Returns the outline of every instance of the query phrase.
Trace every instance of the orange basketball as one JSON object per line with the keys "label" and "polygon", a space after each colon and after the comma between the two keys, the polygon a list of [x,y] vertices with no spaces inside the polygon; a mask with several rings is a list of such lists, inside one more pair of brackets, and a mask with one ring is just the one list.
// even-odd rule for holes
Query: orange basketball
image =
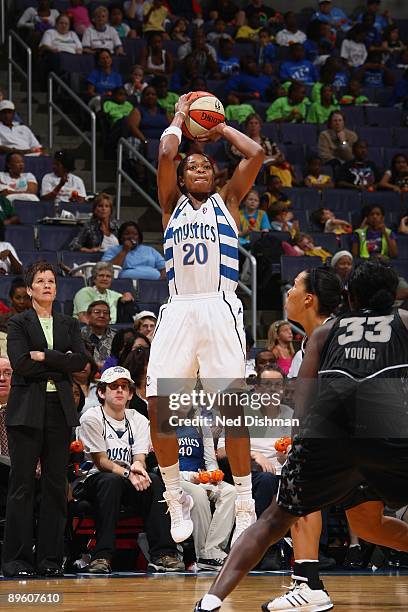
{"label": "orange basketball", "polygon": [[183,134],[189,139],[194,140],[196,137],[205,135],[207,131],[225,120],[225,115],[223,105],[216,96],[208,92],[200,91],[192,93],[190,97],[193,101],[189,109],[188,115],[185,119],[182,128]]}

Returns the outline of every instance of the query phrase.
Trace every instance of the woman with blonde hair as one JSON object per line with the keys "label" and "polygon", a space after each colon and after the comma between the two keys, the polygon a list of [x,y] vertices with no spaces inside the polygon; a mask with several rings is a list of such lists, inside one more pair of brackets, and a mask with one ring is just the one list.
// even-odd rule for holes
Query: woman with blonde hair
{"label": "woman with blonde hair", "polygon": [[289,371],[295,352],[293,344],[293,336],[290,324],[287,320],[282,320],[280,321],[276,321],[269,326],[267,341],[267,350],[271,351],[275,356],[277,365],[281,368],[285,375],[287,375]]}
{"label": "woman with blonde hair", "polygon": [[118,245],[118,239],[116,235],[118,231],[118,224],[116,220],[112,219],[113,207],[113,201],[111,196],[104,192],[100,192],[93,202],[93,211],[91,219],[84,225],[77,237],[70,243],[70,250],[92,253],[104,251],[111,247]]}

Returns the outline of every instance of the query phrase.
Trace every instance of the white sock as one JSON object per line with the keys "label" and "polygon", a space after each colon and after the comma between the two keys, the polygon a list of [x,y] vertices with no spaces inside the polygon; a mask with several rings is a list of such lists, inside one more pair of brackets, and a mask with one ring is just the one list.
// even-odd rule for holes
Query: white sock
{"label": "white sock", "polygon": [[319,560],[313,559],[296,559],[295,562],[298,563],[319,563]]}
{"label": "white sock", "polygon": [[237,501],[248,501],[252,500],[252,481],[250,474],[246,476],[233,476],[234,483],[237,495]]}
{"label": "white sock", "polygon": [[361,544],[350,544],[349,547],[350,548],[356,547],[361,548],[360,545]]}
{"label": "white sock", "polygon": [[173,494],[181,494],[182,492],[180,483],[180,479],[179,462],[171,466],[163,467],[159,466],[160,471],[165,485],[166,491]]}
{"label": "white sock", "polygon": [[205,610],[214,610],[222,606],[222,602],[217,596],[209,594],[206,594],[203,598],[201,603],[201,607]]}

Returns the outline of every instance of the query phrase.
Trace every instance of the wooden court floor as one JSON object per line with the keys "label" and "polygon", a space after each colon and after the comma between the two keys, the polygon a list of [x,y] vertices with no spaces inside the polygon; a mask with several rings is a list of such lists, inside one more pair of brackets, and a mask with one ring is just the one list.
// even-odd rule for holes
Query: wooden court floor
{"label": "wooden court floor", "polygon": [[[7,610],[74,612],[192,612],[194,603],[204,594],[213,579],[207,574],[200,576],[187,576],[183,575],[165,576],[161,575],[113,578],[83,577],[54,580],[34,580],[28,581],[0,580],[0,611]],[[343,612],[384,611],[408,611],[408,575],[348,575],[329,575],[324,577],[325,584],[335,605],[335,609]],[[268,575],[249,575],[239,587],[224,603],[222,612],[254,612],[260,610],[260,604],[284,592],[283,586],[289,584],[289,576],[272,574]],[[60,597],[60,603],[32,604],[17,600],[16,594],[25,595],[27,599],[29,594],[50,594],[49,599]],[[10,596],[14,596],[15,603],[9,603]]]}

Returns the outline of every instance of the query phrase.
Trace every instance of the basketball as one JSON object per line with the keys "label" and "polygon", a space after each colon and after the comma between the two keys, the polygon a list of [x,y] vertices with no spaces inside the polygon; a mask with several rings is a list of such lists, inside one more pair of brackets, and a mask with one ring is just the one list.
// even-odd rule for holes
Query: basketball
{"label": "basketball", "polygon": [[186,117],[182,127],[183,134],[189,139],[193,140],[199,136],[205,135],[208,130],[225,120],[224,108],[222,104],[216,96],[208,92],[200,91],[191,93],[191,98],[195,98],[189,109],[188,117]]}

